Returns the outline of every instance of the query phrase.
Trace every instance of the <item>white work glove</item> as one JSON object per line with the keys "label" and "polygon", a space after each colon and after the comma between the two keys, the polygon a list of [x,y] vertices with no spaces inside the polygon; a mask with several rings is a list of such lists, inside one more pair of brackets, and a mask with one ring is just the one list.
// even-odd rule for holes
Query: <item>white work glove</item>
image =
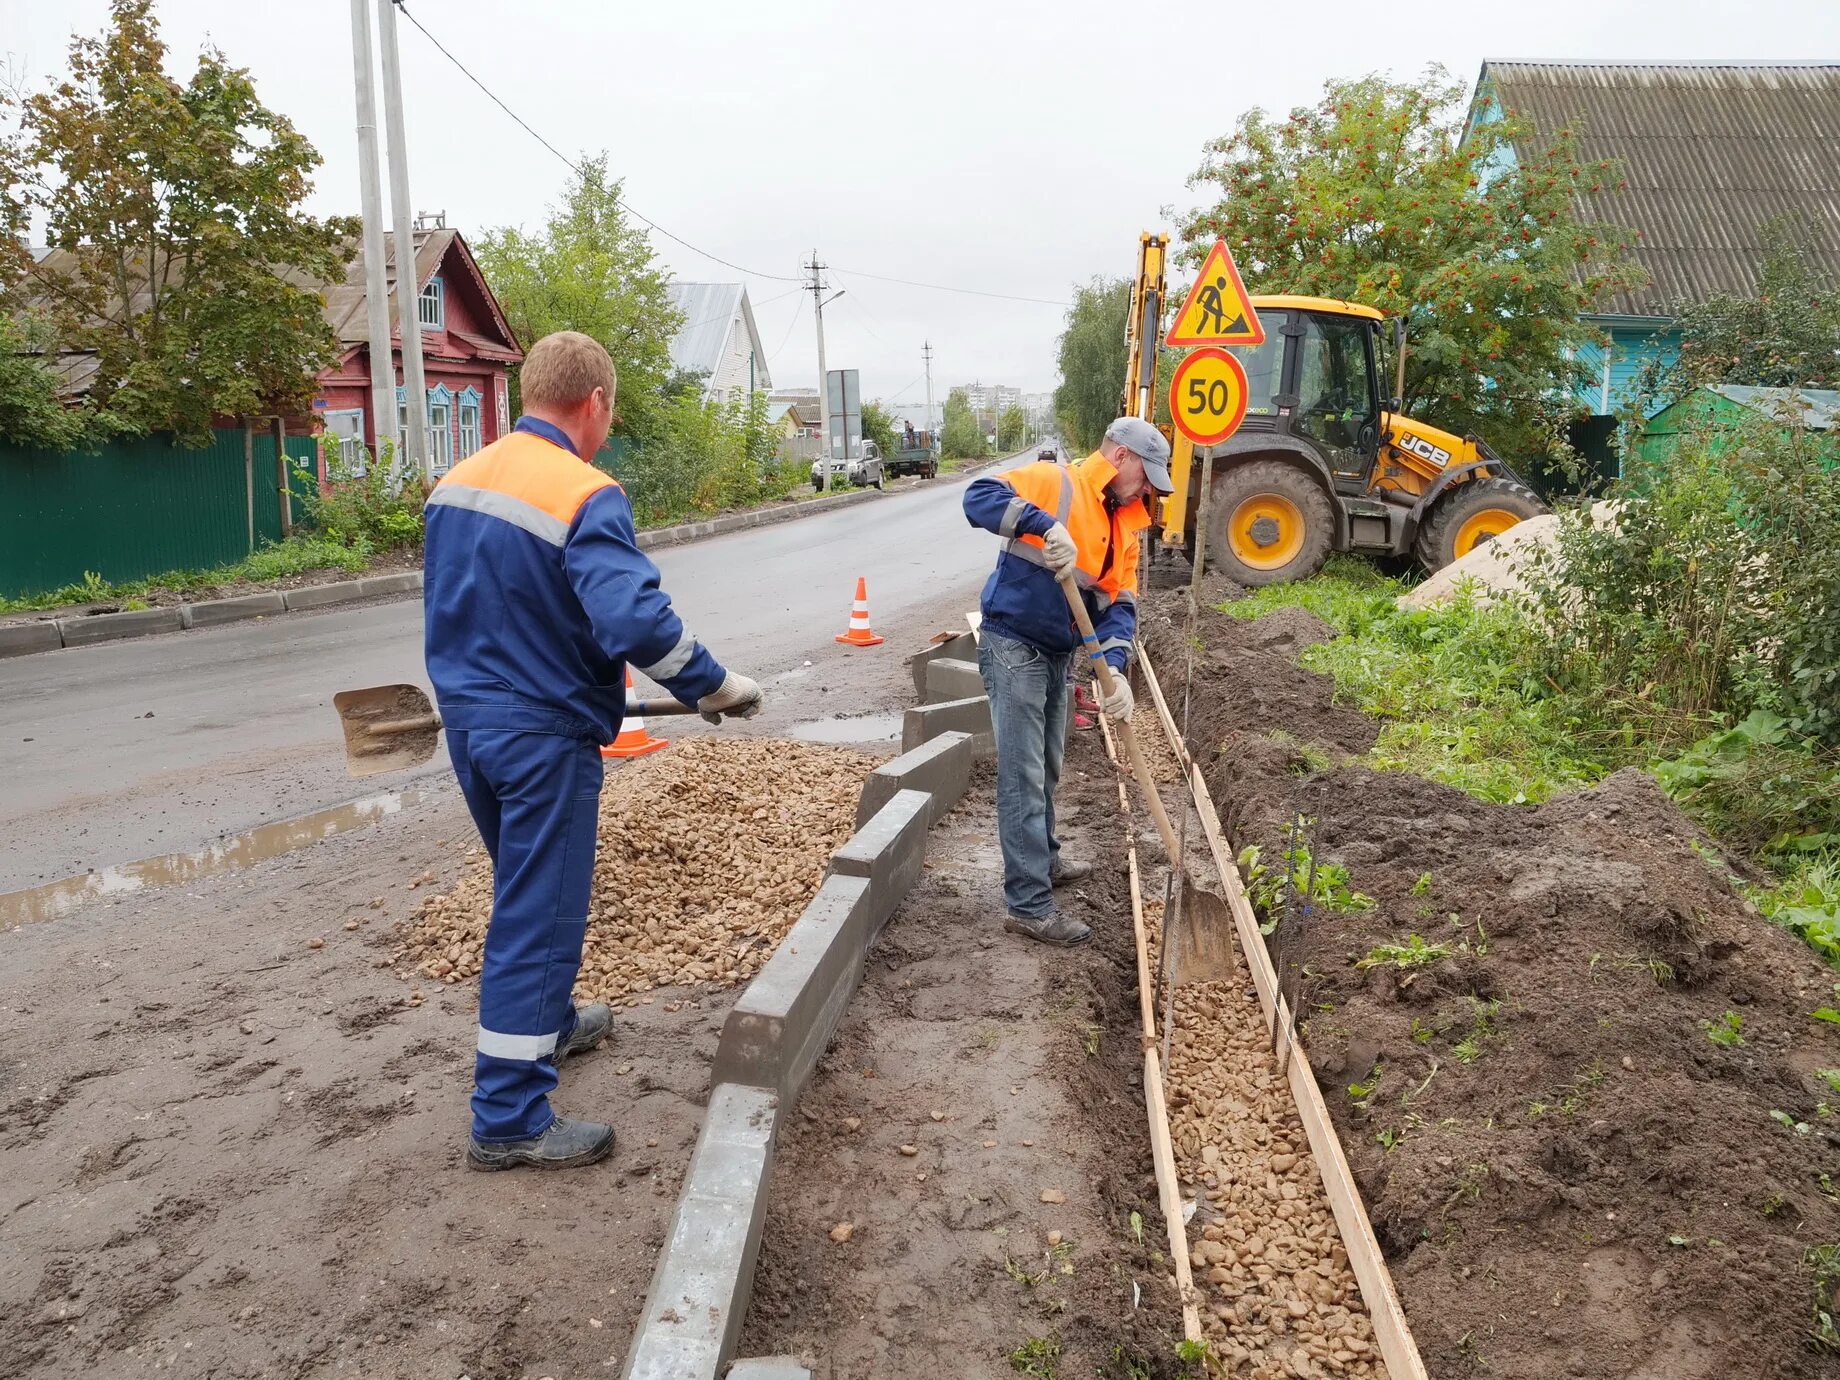
{"label": "white work glove", "polygon": [[762,692],[760,686],[750,678],[728,671],[723,682],[714,692],[699,699],[696,704],[697,711],[710,723],[718,723],[725,717],[747,719],[758,713],[762,705]]}
{"label": "white work glove", "polygon": [[1134,707],[1134,695],[1127,677],[1122,673],[1114,671],[1111,680],[1112,689],[1110,693],[1101,695],[1100,708],[1107,718],[1115,722],[1130,721]]}
{"label": "white work glove", "polygon": [[1076,566],[1078,554],[1077,548],[1068,530],[1063,524],[1056,522],[1042,537],[1044,556],[1048,567],[1058,579],[1070,573]]}

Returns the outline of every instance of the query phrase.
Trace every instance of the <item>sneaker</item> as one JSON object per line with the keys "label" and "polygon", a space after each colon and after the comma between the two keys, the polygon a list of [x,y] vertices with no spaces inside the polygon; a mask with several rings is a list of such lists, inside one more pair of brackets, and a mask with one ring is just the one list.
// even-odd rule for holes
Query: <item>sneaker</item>
{"label": "sneaker", "polygon": [[1057,857],[1051,866],[1050,875],[1051,885],[1057,887],[1082,881],[1092,876],[1093,866],[1090,861],[1071,861]]}
{"label": "sneaker", "polygon": [[1074,703],[1076,710],[1092,714],[1100,713],[1100,706],[1095,695],[1088,684],[1084,682],[1076,682],[1074,689]]}
{"label": "sneaker", "polygon": [[612,1022],[611,1008],[606,1003],[595,1003],[577,1010],[575,1027],[566,1041],[558,1043],[553,1055],[553,1065],[559,1068],[569,1056],[585,1052],[597,1046],[609,1036]]}
{"label": "sneaker", "polygon": [[615,1133],[610,1125],[557,1117],[540,1136],[509,1142],[482,1142],[475,1138],[471,1140],[467,1156],[469,1167],[484,1171],[504,1170],[521,1166],[554,1169],[591,1165],[606,1157],[615,1147]]}
{"label": "sneaker", "polygon": [[1033,917],[1009,913],[1006,918],[1004,927],[1007,931],[1058,947],[1072,947],[1086,942],[1092,936],[1089,926],[1056,910],[1045,916]]}
{"label": "sneaker", "polygon": [[1080,731],[1090,731],[1097,726],[1095,719],[1087,714],[1077,712],[1072,717],[1073,727]]}

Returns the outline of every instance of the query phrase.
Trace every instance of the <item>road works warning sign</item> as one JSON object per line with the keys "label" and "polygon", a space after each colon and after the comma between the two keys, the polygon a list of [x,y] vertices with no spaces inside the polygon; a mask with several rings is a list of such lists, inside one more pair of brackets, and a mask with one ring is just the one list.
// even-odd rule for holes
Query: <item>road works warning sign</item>
{"label": "road works warning sign", "polygon": [[1254,345],[1264,344],[1265,334],[1225,242],[1217,241],[1209,252],[1196,281],[1170,327],[1164,343],[1170,347]]}
{"label": "road works warning sign", "polygon": [[1247,410],[1248,382],[1238,358],[1218,347],[1198,349],[1181,361],[1171,381],[1169,399],[1173,424],[1197,446],[1215,445],[1227,439],[1239,426]]}

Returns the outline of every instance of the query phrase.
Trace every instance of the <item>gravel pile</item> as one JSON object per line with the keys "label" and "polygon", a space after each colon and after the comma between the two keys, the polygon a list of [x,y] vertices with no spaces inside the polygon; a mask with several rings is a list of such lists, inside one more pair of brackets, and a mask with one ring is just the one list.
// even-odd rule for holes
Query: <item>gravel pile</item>
{"label": "gravel pile", "polygon": [[[599,841],[583,962],[574,993],[576,1001],[636,1001],[636,995],[661,986],[738,983],[756,972],[821,884],[831,852],[852,833],[861,782],[876,760],[862,753],[797,742],[709,736],[686,737],[669,749],[610,770],[601,803]],[[425,899],[400,957],[423,975],[453,985],[478,976],[492,899],[492,867],[481,848],[468,851],[469,869],[451,892]]]}
{"label": "gravel pile", "polygon": [[[1204,1297],[1201,1315],[1210,1345],[1229,1375],[1256,1380],[1310,1380],[1346,1376],[1383,1380],[1387,1373],[1286,1082],[1268,1048],[1253,997],[1228,982],[1184,984],[1176,989],[1168,1087],[1169,1118],[1183,1197],[1200,1201],[1189,1227],[1194,1278]],[[1145,914],[1153,935],[1160,924],[1160,903],[1149,903]]]}

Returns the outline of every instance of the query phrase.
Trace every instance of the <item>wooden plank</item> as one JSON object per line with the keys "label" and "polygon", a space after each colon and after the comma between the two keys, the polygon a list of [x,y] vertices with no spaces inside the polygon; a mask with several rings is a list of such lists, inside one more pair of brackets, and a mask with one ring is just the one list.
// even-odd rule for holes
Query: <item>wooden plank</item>
{"label": "wooden plank", "polygon": [[[1168,1242],[1182,1309],[1185,1340],[1203,1341],[1199,1312],[1199,1296],[1193,1284],[1191,1263],[1157,1047],[1153,997],[1134,826],[1121,773],[1117,779],[1122,824],[1126,830],[1128,870],[1139,986],[1147,1118],[1160,1206],[1165,1217]],[[1116,770],[1118,763],[1116,747],[1110,728],[1101,717],[1105,749]]]}
{"label": "wooden plank", "polygon": [[[1380,1350],[1393,1380],[1429,1380],[1350,1168],[1301,1042],[1293,1043],[1286,1076],[1354,1275],[1368,1307]],[[1190,764],[1189,783],[1197,813],[1217,867],[1270,1036],[1282,1028],[1289,1039],[1288,1012],[1279,992],[1276,974],[1200,768]]]}

